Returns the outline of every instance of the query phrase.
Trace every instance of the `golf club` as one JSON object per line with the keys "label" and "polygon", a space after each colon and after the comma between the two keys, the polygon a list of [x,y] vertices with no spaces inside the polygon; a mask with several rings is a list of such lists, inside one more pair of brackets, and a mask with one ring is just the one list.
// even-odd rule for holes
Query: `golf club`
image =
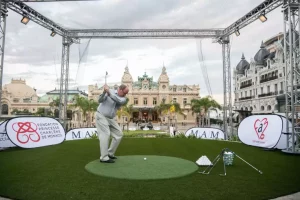
{"label": "golf club", "polygon": [[[217,156],[213,161],[213,165],[211,167],[211,165],[207,167],[204,171],[200,172],[197,173],[199,173],[207,175],[211,173],[210,172],[213,168],[218,162],[220,159],[221,158],[223,157],[223,164],[224,170],[224,174],[218,174],[221,176],[226,176],[226,168],[224,160],[224,153],[226,152],[230,152],[232,153],[238,158],[247,164],[261,174],[263,174],[263,172],[259,170],[249,163],[239,156],[234,152],[227,148],[224,148]],[[206,170],[207,170],[209,169],[209,170],[207,173]]]}
{"label": "golf club", "polygon": [[105,81],[105,86],[107,83],[107,78],[108,72],[106,70]]}

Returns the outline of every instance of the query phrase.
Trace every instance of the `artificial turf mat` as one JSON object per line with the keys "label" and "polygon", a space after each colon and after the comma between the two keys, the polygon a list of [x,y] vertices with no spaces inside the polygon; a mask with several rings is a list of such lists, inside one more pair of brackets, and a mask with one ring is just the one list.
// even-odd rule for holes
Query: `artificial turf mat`
{"label": "artificial turf mat", "polygon": [[176,178],[188,175],[196,171],[198,167],[194,162],[180,158],[173,157],[167,156],[145,155],[129,155],[127,156],[119,156],[113,164],[104,163],[100,163],[98,159],[91,162],[86,165],[85,169],[90,172],[97,175],[116,178],[137,180],[162,179]]}
{"label": "artificial turf mat", "polygon": [[150,200],[215,199],[270,199],[300,191],[300,180],[299,175],[300,157],[283,153],[279,151],[268,151],[238,143],[224,142],[209,140],[178,138],[124,138],[121,143],[116,154],[117,156],[130,155],[159,155],[177,157],[195,162],[200,156],[205,155],[212,161],[224,147],[229,148],[264,173],[262,175],[240,160],[235,158],[233,166],[227,167],[227,176],[219,176],[223,171],[222,161],[215,166],[209,175],[204,175],[196,172],[185,177],[163,180],[128,180],[109,178],[94,175],[86,171],[84,167],[87,163],[99,157],[99,141],[95,139],[81,140],[64,142],[58,145],[31,149],[25,149],[15,148],[0,152],[0,196],[8,197],[16,199],[31,200],[90,199],[134,200],[141,199]]}

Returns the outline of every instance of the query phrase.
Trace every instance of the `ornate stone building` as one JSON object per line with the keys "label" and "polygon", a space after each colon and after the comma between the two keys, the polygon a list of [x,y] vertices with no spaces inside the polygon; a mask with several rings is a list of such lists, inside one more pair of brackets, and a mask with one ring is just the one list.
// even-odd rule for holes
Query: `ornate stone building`
{"label": "ornate stone building", "polygon": [[284,94],[285,82],[284,84],[285,71],[285,67],[283,49],[283,34],[279,32],[279,34],[262,43],[259,50],[249,64],[243,54],[241,60],[234,71],[234,86],[235,100],[234,105],[237,110],[251,111],[254,114],[260,114],[276,112],[278,111],[276,97],[281,94]]}
{"label": "ornate stone building", "polygon": [[2,115],[11,115],[14,110],[18,110],[22,111],[27,110],[30,112],[36,112],[38,108],[38,107],[42,106],[42,107],[46,105],[40,104],[39,104],[38,100],[39,98],[36,93],[35,89],[30,87],[27,85],[25,80],[16,80],[12,79],[10,84],[8,84],[4,85],[2,92],[2,100],[1,98],[2,106]]}
{"label": "ornate stone building", "polygon": [[[195,123],[195,117],[197,116],[192,114],[190,103],[192,99],[197,99],[201,97],[199,95],[200,89],[199,85],[171,85],[169,78],[166,71],[166,67],[163,65],[162,71],[159,77],[157,82],[153,80],[153,77],[149,77],[146,73],[142,76],[138,77],[137,81],[134,81],[127,66],[121,79],[121,83],[127,85],[129,88],[129,92],[127,96],[129,99],[128,105],[132,104],[134,109],[132,116],[133,121],[140,120],[147,120],[157,122],[167,122],[167,115],[161,115],[155,110],[155,106],[159,105],[163,102],[168,103],[175,102],[179,103],[184,114],[183,115],[177,114],[177,123]],[[89,99],[97,100],[99,95],[103,90],[103,88],[98,88],[97,85],[89,85],[88,89]],[[117,89],[118,85],[112,85],[111,88]]]}
{"label": "ornate stone building", "polygon": [[[54,117],[58,117],[58,107],[50,107],[50,103],[59,98],[59,90],[56,89],[48,92],[44,95],[40,97],[37,94],[35,89],[27,85],[25,80],[17,79],[12,79],[10,83],[3,86],[1,103],[2,105],[2,113],[1,118],[7,118],[15,116],[15,112],[23,112],[29,114],[33,114],[37,112],[39,108],[44,108],[50,110],[54,113]],[[86,97],[88,96],[85,92],[78,90],[68,90],[68,104],[72,104],[74,100],[74,95],[78,95]],[[74,109],[68,111],[68,118],[80,118],[80,116],[75,116],[77,112],[71,112],[76,110]]]}

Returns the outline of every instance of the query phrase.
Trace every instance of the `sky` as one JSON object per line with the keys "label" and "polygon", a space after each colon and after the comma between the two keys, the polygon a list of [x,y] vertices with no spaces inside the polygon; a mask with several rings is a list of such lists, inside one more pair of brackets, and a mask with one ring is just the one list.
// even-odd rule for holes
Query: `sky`
{"label": "sky", "polygon": [[[81,40],[82,44],[72,44],[70,50],[70,69],[69,88],[78,88],[87,92],[88,85],[94,85],[103,86],[105,73],[108,72],[107,83],[112,84],[120,82],[125,68],[128,62],[129,71],[135,81],[145,73],[157,82],[164,63],[171,84],[181,85],[186,84],[190,85],[199,84],[201,97],[209,94],[204,81],[201,67],[206,66],[213,97],[220,103],[223,104],[223,81],[222,50],[220,44],[214,43],[212,39],[201,39],[204,61],[199,60],[198,56],[200,39],[92,39],[81,62],[79,62],[79,51],[86,47],[88,40]],[[86,2],[45,2],[25,3],[63,27],[81,29],[92,28],[96,29],[115,28],[153,29],[157,28],[176,29],[192,29],[225,28],[237,20],[262,2],[262,0],[232,0],[228,1],[222,0],[162,0],[158,1],[148,0],[102,0]],[[26,25],[20,23],[21,16],[9,10],[7,20],[4,68],[3,73],[3,85],[10,83],[12,78],[25,79],[28,85],[37,89],[38,95],[42,95],[49,91],[59,88],[60,68],[61,63],[62,39],[59,35],[51,38],[50,31],[31,21]],[[243,52],[248,62],[254,57],[262,42],[283,31],[283,24],[281,6],[267,15],[268,20],[263,23],[257,20],[239,31],[241,34],[238,38],[234,33],[231,37],[231,67],[233,71],[240,60]]]}

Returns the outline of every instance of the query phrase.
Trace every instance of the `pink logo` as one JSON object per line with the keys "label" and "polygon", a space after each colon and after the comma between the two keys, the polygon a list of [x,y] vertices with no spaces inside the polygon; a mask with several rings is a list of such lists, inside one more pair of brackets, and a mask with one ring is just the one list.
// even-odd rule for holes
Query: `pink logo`
{"label": "pink logo", "polygon": [[257,119],[254,124],[254,128],[259,139],[263,140],[265,136],[264,133],[264,132],[268,126],[268,122],[267,118],[265,118],[261,120]]}
{"label": "pink logo", "polygon": [[40,140],[40,136],[37,132],[37,126],[35,123],[31,122],[17,122],[12,125],[12,129],[17,133],[17,139],[20,143],[24,144],[28,142],[30,140],[34,142],[38,142]]}

